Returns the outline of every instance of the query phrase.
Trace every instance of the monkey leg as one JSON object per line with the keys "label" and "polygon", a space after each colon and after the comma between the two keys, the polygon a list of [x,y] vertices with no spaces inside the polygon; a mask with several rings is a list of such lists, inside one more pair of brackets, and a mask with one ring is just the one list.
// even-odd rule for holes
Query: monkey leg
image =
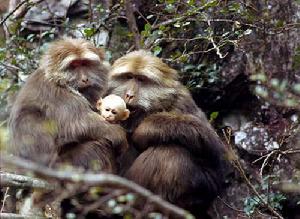
{"label": "monkey leg", "polygon": [[59,155],[59,159],[58,163],[67,163],[73,165],[77,167],[81,167],[85,169],[96,171],[102,170],[111,173],[116,173],[116,163],[113,150],[110,144],[107,140],[103,139],[102,140],[92,141],[88,141],[81,143],[71,143],[63,146],[63,148]]}
{"label": "monkey leg", "polygon": [[141,185],[155,193],[161,196],[165,199],[186,209],[193,211],[193,209],[205,212],[208,206],[217,195],[219,191],[219,182],[218,177],[214,171],[201,166],[197,163],[186,149],[175,145],[150,147],[138,156],[125,175],[129,179]]}

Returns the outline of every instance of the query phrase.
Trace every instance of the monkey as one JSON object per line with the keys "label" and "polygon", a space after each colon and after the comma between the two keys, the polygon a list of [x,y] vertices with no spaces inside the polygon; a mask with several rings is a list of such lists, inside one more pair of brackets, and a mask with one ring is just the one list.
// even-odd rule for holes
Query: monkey
{"label": "monkey", "polygon": [[113,123],[114,123],[125,120],[128,118],[130,113],[128,109],[126,109],[126,104],[124,100],[120,97],[116,95],[109,95],[101,99],[97,102],[97,108],[100,112],[102,117],[107,121]]}
{"label": "monkey", "polygon": [[96,103],[103,94],[107,88],[108,69],[103,65],[104,53],[102,49],[94,47],[90,42],[80,39],[64,38],[50,44],[48,49],[42,57],[38,69],[30,75],[20,90],[12,107],[9,119],[10,145],[11,153],[49,167],[57,167],[65,163],[82,169],[95,171],[102,170],[111,173],[116,173],[117,169],[116,160],[120,153],[127,148],[126,134],[120,125],[111,124],[103,119],[97,112]]}
{"label": "monkey", "polygon": [[130,149],[124,156],[123,166],[126,170],[119,172],[127,178],[145,187],[168,201],[186,209],[201,218],[208,218],[207,209],[218,194],[222,191],[224,176],[225,146],[208,121],[204,113],[196,104],[192,98],[190,93],[179,80],[179,76],[176,70],[170,67],[159,58],[144,50],[139,50],[131,52],[115,61],[109,74],[108,93],[123,97],[131,113],[129,118],[121,123],[127,131]]}

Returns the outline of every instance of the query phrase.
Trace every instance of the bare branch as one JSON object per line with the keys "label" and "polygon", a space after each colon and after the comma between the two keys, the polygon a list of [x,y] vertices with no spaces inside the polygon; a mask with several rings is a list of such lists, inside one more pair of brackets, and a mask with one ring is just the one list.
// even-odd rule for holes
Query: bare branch
{"label": "bare branch", "polygon": [[162,210],[166,211],[175,215],[178,217],[186,217],[193,218],[193,216],[185,210],[178,207],[164,200],[157,195],[155,195],[151,192],[135,183],[121,177],[112,174],[102,173],[98,174],[88,173],[81,173],[73,171],[66,171],[56,170],[43,166],[37,164],[33,162],[19,158],[14,156],[2,155],[1,163],[2,162],[6,164],[11,164],[24,169],[32,171],[43,177],[52,178],[57,180],[70,182],[77,183],[83,183],[87,185],[94,186],[100,186],[107,185],[125,188],[131,191],[136,193],[140,196],[146,198],[150,202],[154,204]]}
{"label": "bare branch", "polygon": [[140,41],[140,36],[139,31],[137,26],[136,21],[133,10],[133,5],[131,1],[132,0],[125,0],[125,8],[127,20],[130,31],[133,33],[134,37],[135,45],[135,49],[139,49],[141,48]]}
{"label": "bare branch", "polygon": [[234,168],[236,168],[247,185],[257,197],[263,205],[265,207],[275,216],[276,216],[280,219],[284,219],[269,203],[264,200],[255,187],[251,182],[249,178],[247,177],[243,167],[239,160],[239,158],[234,151],[231,144],[229,136],[232,133],[226,133],[223,129],[223,134],[226,140],[228,152],[226,152],[230,154],[235,156],[231,156],[232,158],[232,160],[230,160]]}
{"label": "bare branch", "polygon": [[25,4],[28,4],[30,0],[25,0],[21,2],[10,12],[10,13],[6,15],[0,23],[0,26],[4,24],[7,19],[11,16],[20,8]]}
{"label": "bare branch", "polygon": [[32,218],[37,219],[45,219],[45,217],[35,216],[29,215],[31,216],[23,215],[16,214],[10,213],[0,213],[0,218],[3,219],[34,219]]}
{"label": "bare branch", "polygon": [[34,188],[50,190],[54,189],[55,187],[52,185],[43,180],[38,179],[26,176],[13,174],[9,173],[0,173],[0,185],[3,187],[10,187],[29,188]]}

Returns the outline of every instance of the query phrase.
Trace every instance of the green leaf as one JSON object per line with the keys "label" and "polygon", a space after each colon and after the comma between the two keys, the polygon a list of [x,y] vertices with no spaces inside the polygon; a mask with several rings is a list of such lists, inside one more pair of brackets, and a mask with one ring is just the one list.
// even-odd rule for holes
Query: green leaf
{"label": "green leaf", "polygon": [[188,0],[187,3],[189,6],[193,6],[195,4],[195,0]]}
{"label": "green leaf", "polygon": [[210,115],[210,121],[213,121],[218,117],[219,113],[220,112],[212,112]]}
{"label": "green leaf", "polygon": [[0,48],[0,61],[3,61],[6,57],[6,50],[4,48]]}
{"label": "green leaf", "polygon": [[279,85],[279,80],[276,78],[272,78],[274,79],[271,79],[270,83],[273,87],[277,88]]}
{"label": "green leaf", "polygon": [[87,28],[83,30],[85,37],[90,38],[88,37],[92,37],[95,33],[96,32],[95,28]]}
{"label": "green leaf", "polygon": [[260,86],[256,86],[255,88],[255,92],[257,95],[265,98],[268,97],[268,92],[264,87]]}
{"label": "green leaf", "polygon": [[185,219],[195,219],[195,218],[192,214],[188,213],[185,215]]}
{"label": "green leaf", "polygon": [[291,107],[295,107],[299,104],[298,103],[296,100],[292,99],[286,99],[284,102],[286,106]]}
{"label": "green leaf", "polygon": [[160,46],[156,46],[153,48],[153,52],[155,56],[157,56],[161,53],[162,49]]}
{"label": "green leaf", "polygon": [[211,1],[207,3],[204,5],[204,9],[208,9],[212,7],[214,7],[218,5],[219,1],[215,0],[214,0],[212,1]]}
{"label": "green leaf", "polygon": [[258,74],[255,74],[250,76],[250,79],[254,81],[260,81],[265,82],[267,79],[266,75],[262,73]]}
{"label": "green leaf", "polygon": [[300,93],[300,83],[296,84],[293,85],[293,90],[298,93]]}
{"label": "green leaf", "polygon": [[175,0],[166,0],[166,3],[169,4],[174,4],[175,2]]}
{"label": "green leaf", "polygon": [[148,23],[146,23],[144,27],[144,30],[148,32],[151,31],[152,28],[150,24]]}
{"label": "green leaf", "polygon": [[184,73],[185,72],[190,70],[195,69],[195,65],[191,64],[187,64],[189,65],[185,65],[183,68]]}
{"label": "green leaf", "polygon": [[128,202],[131,202],[135,200],[135,195],[131,193],[127,193],[129,194],[126,194],[126,198]]}

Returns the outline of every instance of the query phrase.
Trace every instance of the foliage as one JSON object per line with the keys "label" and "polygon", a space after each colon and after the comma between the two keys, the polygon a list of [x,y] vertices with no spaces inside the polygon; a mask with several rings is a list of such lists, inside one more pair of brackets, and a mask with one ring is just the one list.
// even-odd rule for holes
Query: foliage
{"label": "foliage", "polygon": [[285,79],[281,80],[276,78],[268,78],[268,77],[265,73],[262,73],[258,74],[253,74],[250,79],[258,83],[255,86],[254,92],[259,96],[265,99],[269,102],[274,104],[277,105],[289,108],[299,108],[300,104],[300,83],[290,83]]}
{"label": "foliage", "polygon": [[[141,48],[150,49],[154,55],[161,57],[170,65],[179,70],[182,82],[194,93],[202,89],[220,90],[222,94],[224,87],[239,74],[245,74],[248,82],[252,86],[253,92],[258,98],[275,106],[279,106],[287,110],[300,110],[300,82],[295,79],[300,70],[300,42],[289,37],[297,34],[299,19],[292,10],[299,1],[288,0],[289,3],[277,1],[244,1],[232,0],[228,1],[210,0],[157,0],[155,1],[135,1],[134,12],[139,31]],[[47,43],[58,37],[69,35],[76,37],[83,37],[90,40],[97,46],[106,46],[107,60],[112,61],[125,53],[134,49],[134,34],[128,27],[127,19],[124,15],[124,1],[114,1],[114,5],[107,7],[104,3],[95,5],[92,10],[83,15],[84,21],[74,21],[71,17],[67,17],[58,25],[46,31],[36,32],[28,32],[25,27],[21,25],[21,20],[12,20],[13,24],[9,28],[10,36],[5,43],[0,43],[0,109],[5,108],[10,95],[18,90],[28,75],[36,69],[41,55],[47,47]],[[248,195],[244,200],[244,212],[249,216],[253,216],[255,212],[267,212],[265,202],[279,212],[282,208],[282,203],[286,198],[283,194],[272,189],[275,180],[271,169],[267,176],[256,186],[260,192],[261,199],[254,195]],[[106,203],[112,213],[122,215],[126,210],[126,205],[136,199],[131,193],[111,198]],[[288,48],[284,55],[287,61],[278,64],[269,53],[273,53],[274,48],[279,46]],[[243,55],[246,57],[245,67],[234,75],[223,69],[235,69],[230,59],[236,55],[238,58],[234,64],[244,63]],[[220,109],[212,109],[209,119],[213,124],[219,120],[222,114]],[[107,44],[99,42],[99,34],[107,31],[110,38]],[[0,148],[4,146],[4,141],[7,137],[7,131],[1,127],[0,132]],[[99,198],[102,194],[99,188],[92,188],[89,192],[92,197]],[[165,218],[160,212],[150,212],[149,218]],[[50,122],[44,126],[50,131],[55,131],[55,125]],[[124,213],[124,218],[134,218],[131,214]],[[66,217],[73,218],[77,216],[70,213]],[[238,95],[231,92],[227,97]],[[237,89],[248,89],[242,86]],[[204,99],[210,99],[204,95]]]}
{"label": "foliage", "polygon": [[260,186],[262,191],[261,192],[260,196],[262,199],[261,201],[260,198],[256,196],[248,196],[244,201],[244,212],[249,216],[250,216],[256,211],[260,211],[260,209],[266,207],[264,206],[265,204],[263,203],[268,203],[272,208],[278,210],[282,210],[282,203],[286,198],[283,194],[279,192],[275,192],[271,190],[270,184],[278,183],[276,177],[269,175],[265,177],[264,177]]}

